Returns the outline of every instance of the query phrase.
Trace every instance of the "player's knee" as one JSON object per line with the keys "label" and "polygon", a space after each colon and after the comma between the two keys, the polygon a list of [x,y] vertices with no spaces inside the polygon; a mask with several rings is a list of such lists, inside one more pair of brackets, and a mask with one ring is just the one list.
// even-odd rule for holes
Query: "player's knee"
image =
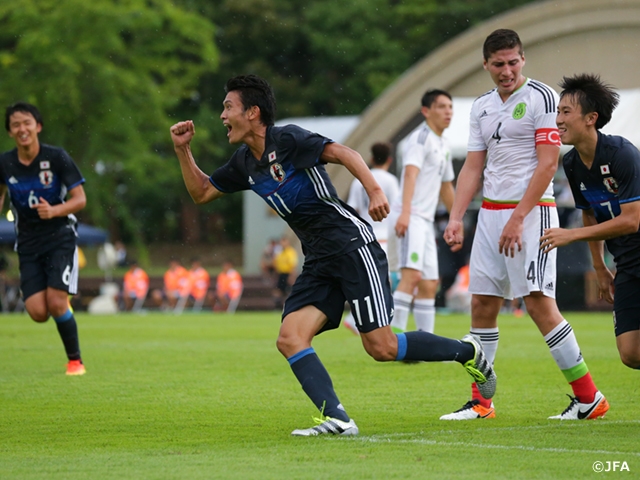
{"label": "player's knee", "polygon": [[279,352],[286,358],[288,358],[294,354],[301,350],[300,343],[299,339],[295,336],[287,333],[288,332],[280,332],[280,333],[276,341],[276,346]]}
{"label": "player's knee", "polygon": [[629,368],[636,369],[640,368],[640,349],[635,349],[637,350],[631,352],[625,351],[621,351],[619,352],[622,363]]}
{"label": "player's knee", "polygon": [[49,314],[46,308],[40,308],[36,309],[28,309],[28,312],[32,320],[38,323],[42,323],[46,322],[49,318]]}
{"label": "player's knee", "polygon": [[365,349],[370,356],[375,360],[379,362],[383,362],[392,361],[396,359],[397,353],[397,348],[387,344],[375,344],[371,345],[367,345]]}

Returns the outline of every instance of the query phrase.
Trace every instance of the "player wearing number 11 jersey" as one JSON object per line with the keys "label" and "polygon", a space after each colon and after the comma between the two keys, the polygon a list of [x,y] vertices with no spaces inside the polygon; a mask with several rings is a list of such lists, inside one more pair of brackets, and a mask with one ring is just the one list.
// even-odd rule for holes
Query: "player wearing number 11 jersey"
{"label": "player wearing number 11 jersey", "polygon": [[[458,178],[455,199],[444,239],[455,250],[462,246],[462,218],[484,175],[482,208],[479,213],[471,254],[469,290],[472,294],[471,333],[479,336],[492,363],[495,357],[499,335],[497,318],[505,298],[523,297],[528,312],[543,336],[556,363],[573,389],[576,400],[561,414],[550,418],[563,419],[595,418],[604,415],[608,408],[607,401],[594,385],[571,326],[560,313],[555,302],[556,272],[555,251],[545,253],[539,249],[539,240],[544,230],[558,225],[558,217],[553,196],[552,180],[557,168],[560,140],[555,120],[558,94],[543,83],[524,77],[522,71],[525,61],[522,43],[514,30],[500,29],[487,36],[483,48],[484,66],[497,87],[475,100],[471,112],[468,156]],[[442,416],[442,420],[462,420],[495,417],[493,401],[481,398],[473,384],[472,399],[458,411]]]}
{"label": "player wearing number 11 jersey", "polygon": [[229,193],[250,189],[260,196],[293,230],[301,241],[305,257],[305,263],[284,306],[277,347],[285,358],[304,391],[321,413],[317,426],[292,431],[293,436],[312,436],[326,434],[355,435],[360,431],[338,399],[330,377],[311,345],[314,335],[339,326],[346,300],[350,303],[364,348],[376,360],[458,361],[476,380],[481,393],[490,398],[495,390],[496,378],[490,365],[486,362],[478,341],[470,335],[458,341],[423,332],[393,334],[389,325],[393,312],[386,256],[375,238],[371,227],[350,207],[340,200],[324,168],[326,162],[344,165],[362,184],[369,197],[369,214],[375,222],[382,220],[389,213],[389,204],[382,190],[359,154],[322,136],[292,125],[281,127],[274,126],[275,98],[267,81],[253,75],[233,77],[227,82],[221,117],[231,144],[242,144],[229,161],[209,177],[197,167],[190,150],[190,143],[195,133],[193,121],[180,122],[171,127],[171,135],[187,189],[196,203],[207,203]]}
{"label": "player wearing number 11 jersey", "polygon": [[51,314],[54,319],[68,356],[67,375],[81,375],[86,372],[80,356],[77,325],[69,304],[68,295],[77,293],[78,267],[75,224],[76,220],[73,214],[85,207],[86,199],[83,187],[84,179],[70,156],[61,148],[40,144],[38,137],[43,125],[40,113],[35,106],[25,103],[16,103],[6,109],[5,118],[6,129],[15,142],[17,148],[0,155],[0,210],[4,202],[5,192],[9,192],[16,233],[16,247],[20,263],[20,286],[26,310],[35,322],[46,322]]}

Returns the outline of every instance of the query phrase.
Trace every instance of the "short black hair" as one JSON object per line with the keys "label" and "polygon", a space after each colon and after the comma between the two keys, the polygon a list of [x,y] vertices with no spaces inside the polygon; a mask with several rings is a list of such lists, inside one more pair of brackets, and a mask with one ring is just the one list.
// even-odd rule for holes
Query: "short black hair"
{"label": "short black hair", "polygon": [[485,40],[483,47],[483,56],[486,61],[494,53],[501,50],[506,50],[518,47],[521,56],[523,53],[523,46],[518,34],[514,31],[509,29],[498,29],[491,33]]}
{"label": "short black hair", "polygon": [[38,124],[43,125],[42,117],[38,109],[34,105],[24,102],[16,102],[6,108],[5,115],[5,127],[8,132],[10,131],[10,118],[15,112],[19,112],[28,113],[32,115]]}
{"label": "short black hair", "polygon": [[605,126],[611,120],[612,114],[619,103],[619,95],[612,87],[601,80],[599,75],[593,74],[579,74],[572,77],[563,77],[563,80],[558,85],[563,89],[559,97],[571,96],[574,102],[580,105],[583,115],[594,112],[598,114],[595,127],[598,130]]}
{"label": "short black hair", "polygon": [[371,147],[371,151],[373,164],[377,166],[381,166],[386,163],[391,154],[392,146],[389,142],[376,142]]}
{"label": "short black hair", "polygon": [[421,104],[424,107],[431,108],[431,106],[437,97],[443,95],[452,100],[452,96],[446,91],[439,89],[428,89],[422,97]]}
{"label": "short black hair", "polygon": [[238,91],[245,111],[253,106],[257,106],[260,110],[260,119],[263,124],[267,126],[271,126],[275,123],[276,105],[275,96],[271,87],[267,81],[253,74],[242,75],[231,78],[227,81],[225,88],[225,92]]}

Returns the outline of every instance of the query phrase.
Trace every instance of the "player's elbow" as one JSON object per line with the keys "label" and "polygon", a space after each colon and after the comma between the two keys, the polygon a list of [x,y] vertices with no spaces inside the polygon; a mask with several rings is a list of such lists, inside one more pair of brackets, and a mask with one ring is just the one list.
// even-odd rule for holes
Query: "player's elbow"
{"label": "player's elbow", "polygon": [[621,227],[620,235],[630,235],[638,232],[639,228],[639,224],[637,218],[631,217],[625,217],[624,222]]}

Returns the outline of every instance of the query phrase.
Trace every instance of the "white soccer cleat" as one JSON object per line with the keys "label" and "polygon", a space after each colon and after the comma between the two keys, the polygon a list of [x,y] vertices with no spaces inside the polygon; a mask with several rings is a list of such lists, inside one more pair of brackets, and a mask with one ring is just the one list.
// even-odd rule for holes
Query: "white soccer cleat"
{"label": "white soccer cleat", "polygon": [[467,372],[471,375],[475,382],[479,391],[483,398],[490,399],[494,397],[496,389],[497,377],[490,363],[485,357],[480,339],[476,336],[471,334],[466,334],[460,341],[468,343],[474,346],[475,353],[474,358],[466,362],[463,366]]}
{"label": "white soccer cleat", "polygon": [[603,417],[609,409],[609,403],[601,392],[597,391],[593,403],[580,403],[577,398],[570,395],[568,395],[571,401],[568,407],[559,415],[548,417],[549,419],[570,420],[578,420],[593,419]]}
{"label": "white soccer cleat", "polygon": [[315,436],[328,434],[329,435],[358,435],[359,431],[358,428],[353,419],[347,422],[325,416],[324,419],[320,419],[314,418],[314,419],[318,425],[307,429],[297,429],[292,431],[291,435],[296,436]]}
{"label": "white soccer cleat", "polygon": [[469,420],[487,418],[495,418],[495,410],[493,402],[491,403],[491,407],[487,408],[481,405],[479,400],[473,399],[465,404],[462,408],[452,413],[441,416],[439,420]]}

